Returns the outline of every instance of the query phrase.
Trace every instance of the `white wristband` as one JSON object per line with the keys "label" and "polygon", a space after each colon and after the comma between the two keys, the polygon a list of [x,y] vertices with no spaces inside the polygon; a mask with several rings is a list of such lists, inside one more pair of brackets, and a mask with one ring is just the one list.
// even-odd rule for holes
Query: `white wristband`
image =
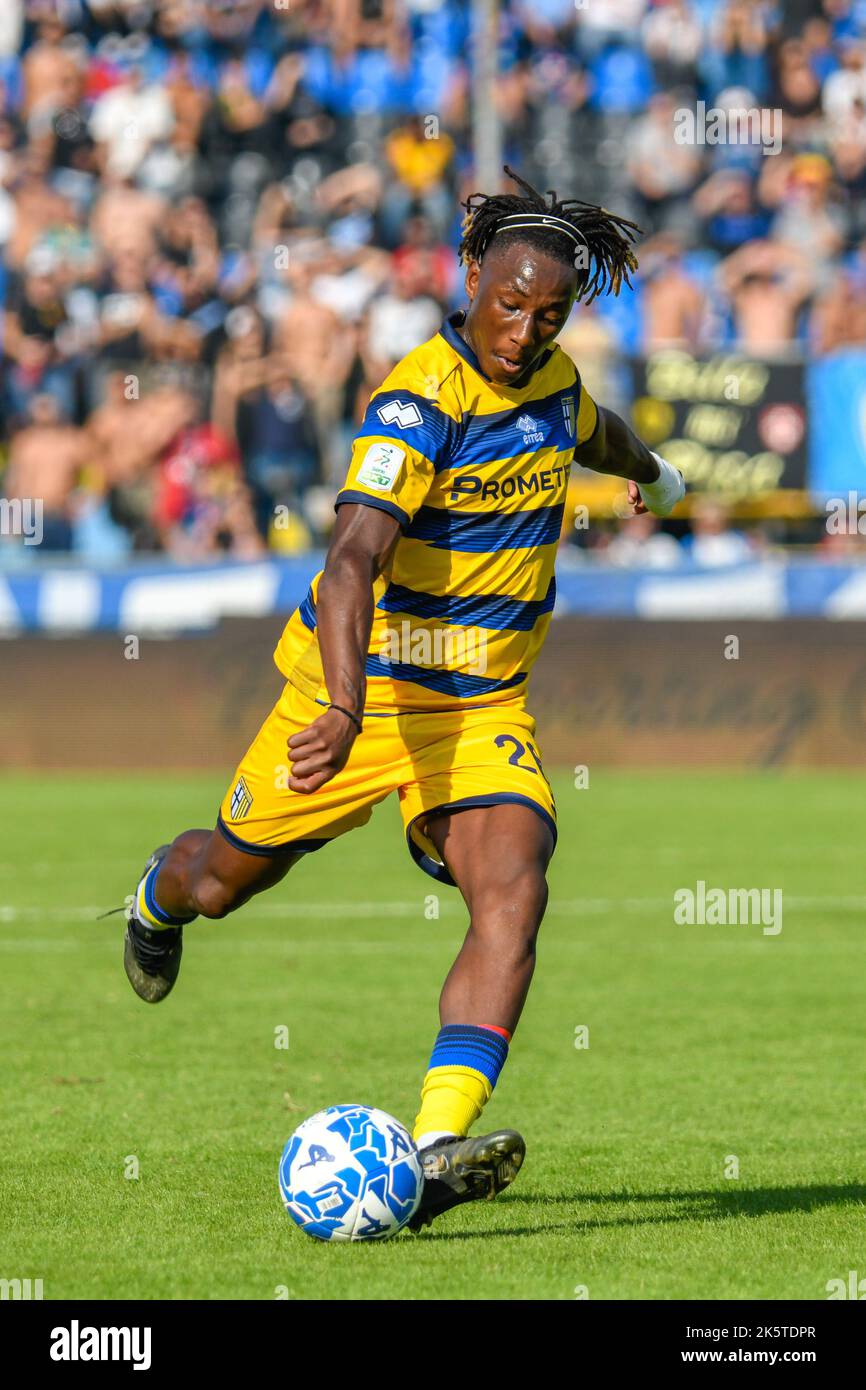
{"label": "white wristband", "polygon": [[685,484],[682,474],[660,456],[650,451],[659,466],[659,477],[654,483],[637,484],[642,499],[649,510],[657,516],[668,516],[677,504],[685,495]]}

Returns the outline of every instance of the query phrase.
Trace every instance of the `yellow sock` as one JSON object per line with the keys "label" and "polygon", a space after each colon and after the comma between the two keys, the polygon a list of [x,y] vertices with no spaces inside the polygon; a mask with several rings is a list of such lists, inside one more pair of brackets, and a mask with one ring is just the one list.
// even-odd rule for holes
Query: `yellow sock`
{"label": "yellow sock", "polygon": [[438,1034],[421,1092],[421,1107],[415,1121],[413,1137],[417,1145],[425,1135],[457,1134],[464,1135],[478,1118],[492,1094],[496,1081],[507,1056],[510,1035],[505,1029],[492,1025],[445,1025]]}
{"label": "yellow sock", "polygon": [[415,1121],[413,1136],[416,1143],[420,1137],[429,1132],[464,1135],[478,1118],[493,1089],[488,1080],[481,1074],[469,1068],[455,1066],[432,1068],[427,1072],[421,1092],[421,1108]]}

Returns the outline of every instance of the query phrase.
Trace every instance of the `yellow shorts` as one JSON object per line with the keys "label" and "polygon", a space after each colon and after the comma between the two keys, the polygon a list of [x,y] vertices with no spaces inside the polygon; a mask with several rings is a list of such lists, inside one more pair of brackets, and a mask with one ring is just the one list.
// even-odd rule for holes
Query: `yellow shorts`
{"label": "yellow shorts", "polygon": [[443,884],[454,882],[424,831],[430,812],[507,803],[525,804],[538,813],[556,838],[556,805],[535,744],[535,720],[517,703],[455,711],[367,716],[344,769],[316,792],[306,794],[290,790],[287,740],[322,714],[325,707],[288,684],[239,766],[222,803],[217,824],[227,841],[242,852],[268,856],[315,851],[345,832],[367,824],[374,806],[394,791],[398,793],[409,850],[420,867]]}

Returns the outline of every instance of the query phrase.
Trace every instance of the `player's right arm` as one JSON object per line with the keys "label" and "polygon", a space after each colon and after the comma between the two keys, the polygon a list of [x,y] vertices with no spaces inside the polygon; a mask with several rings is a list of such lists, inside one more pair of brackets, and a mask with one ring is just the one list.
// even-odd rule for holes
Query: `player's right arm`
{"label": "player's right arm", "polygon": [[[361,504],[341,504],[317,593],[317,632],[325,681],[331,701],[362,721],[365,700],[366,682],[365,667],[373,619],[373,585],[383,568],[400,531],[400,521],[389,512]],[[289,740],[292,763],[290,789],[308,793],[317,790],[345,766],[358,731],[354,721],[341,711],[331,707],[306,728]]]}

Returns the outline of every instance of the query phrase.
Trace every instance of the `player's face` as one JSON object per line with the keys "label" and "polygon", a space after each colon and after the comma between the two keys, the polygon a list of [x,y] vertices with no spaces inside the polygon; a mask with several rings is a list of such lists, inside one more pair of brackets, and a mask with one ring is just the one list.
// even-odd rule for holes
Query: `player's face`
{"label": "player's face", "polygon": [[471,302],[466,321],[466,330],[483,372],[492,381],[501,385],[520,386],[531,372],[534,365],[565,324],[573,305],[577,286],[577,276],[574,270],[531,247],[517,244],[499,255],[495,250],[486,256],[481,266],[474,262],[470,266],[466,278],[466,292]]}

